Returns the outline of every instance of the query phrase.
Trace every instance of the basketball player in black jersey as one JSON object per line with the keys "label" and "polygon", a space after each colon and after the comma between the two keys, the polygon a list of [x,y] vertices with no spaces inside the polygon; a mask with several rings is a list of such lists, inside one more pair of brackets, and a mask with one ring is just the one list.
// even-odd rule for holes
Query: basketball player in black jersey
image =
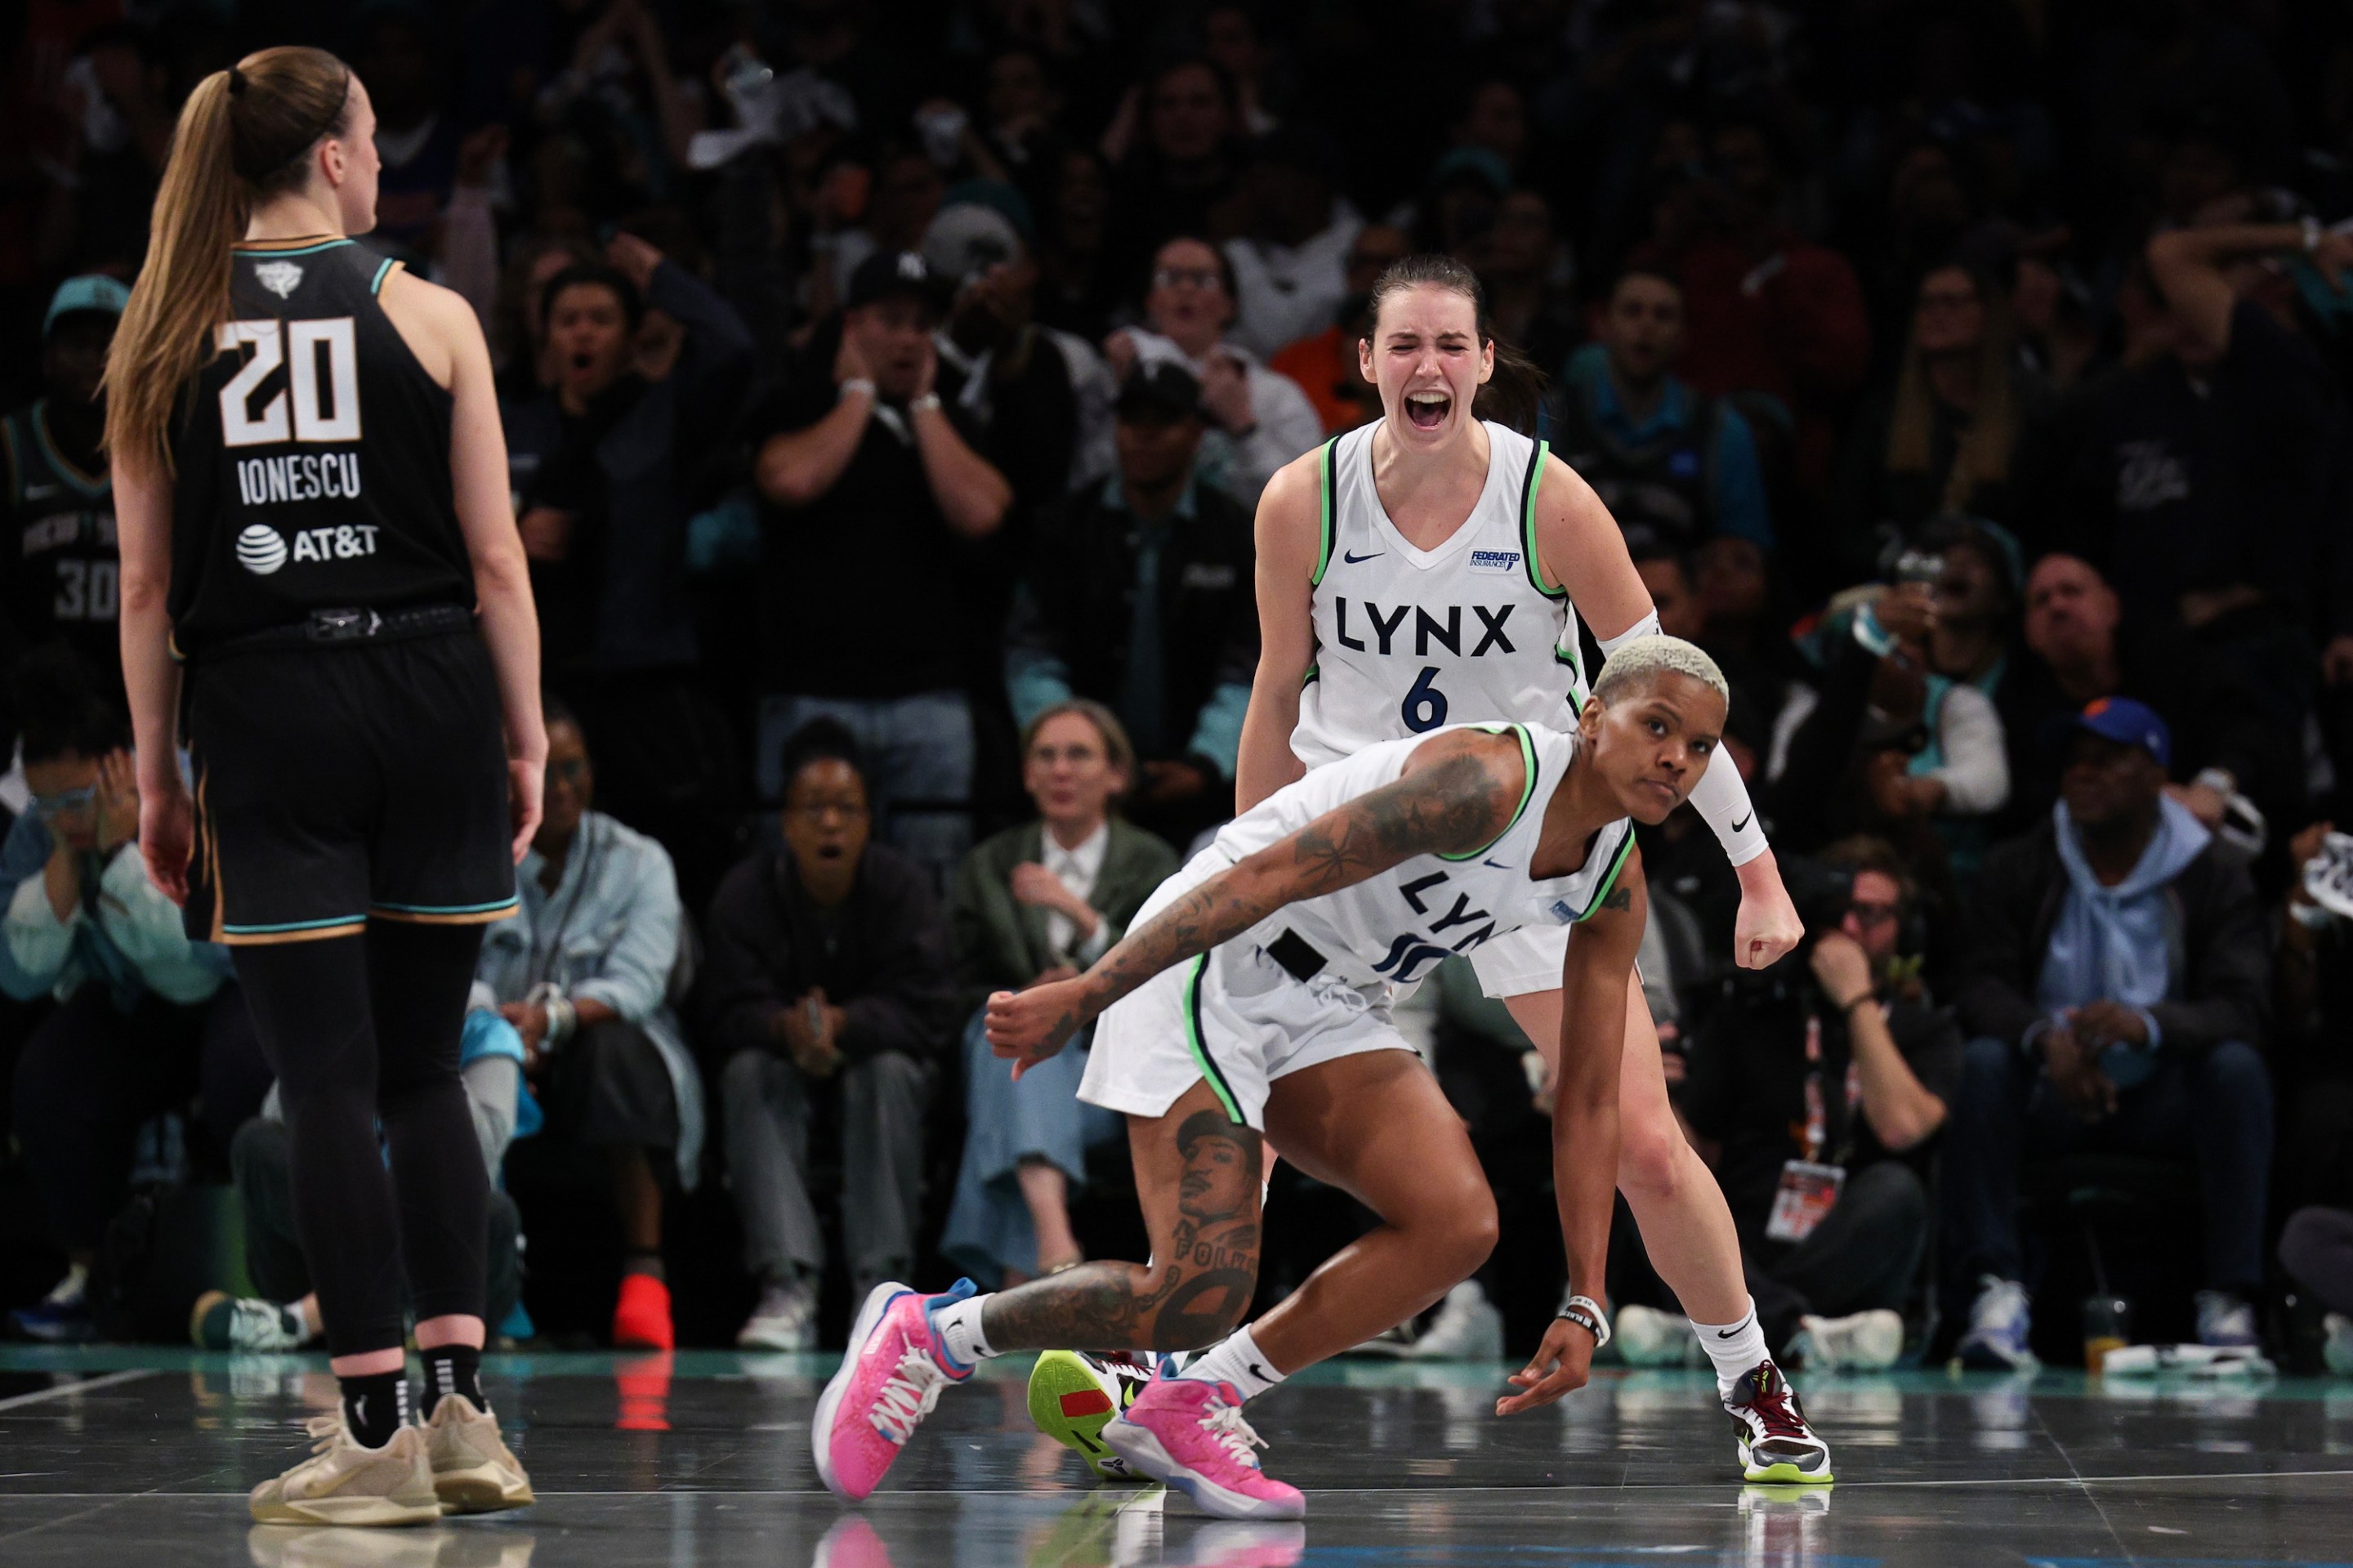
{"label": "basketball player in black jersey", "polygon": [[[203,79],[184,108],[154,211],[150,250],[109,358],[108,425],[122,558],[122,653],[137,743],[142,849],[153,881],[185,906],[190,936],[227,944],[280,1086],[290,1137],[298,1225],[343,1396],[311,1457],[254,1490],[250,1511],[264,1523],[400,1524],[530,1502],[530,1485],[489,1417],[480,1386],[487,1186],[459,1075],[460,1025],[483,926],[513,909],[514,868],[538,821],[546,745],[537,694],[537,636],[485,344],[469,307],[350,240],[374,226],[378,163],[366,90],[338,58],[317,49],[278,47]],[[403,1277],[427,1373],[422,1427],[410,1423],[405,1373]]]}

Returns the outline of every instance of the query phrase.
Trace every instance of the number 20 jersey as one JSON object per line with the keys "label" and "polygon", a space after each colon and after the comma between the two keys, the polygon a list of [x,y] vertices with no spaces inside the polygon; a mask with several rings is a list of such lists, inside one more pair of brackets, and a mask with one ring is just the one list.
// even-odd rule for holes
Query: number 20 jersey
{"label": "number 20 jersey", "polygon": [[1406,540],[1387,515],[1374,483],[1371,446],[1377,421],[1336,437],[1319,451],[1321,537],[1311,600],[1315,657],[1302,695],[1291,748],[1312,769],[1374,743],[1468,722],[1531,722],[1556,729],[1572,729],[1586,690],[1577,662],[1577,620],[1565,591],[1543,587],[1535,562],[1534,505],[1546,447],[1501,425],[1486,420],[1491,453],[1487,481],[1467,521],[1434,550],[1422,551]]}
{"label": "number 20 jersey", "polygon": [[171,430],[175,467],[173,577],[169,604],[178,646],[188,654],[237,635],[301,620],[311,609],[474,604],[470,561],[455,509],[450,466],[452,397],[420,365],[377,300],[393,264],[346,239],[285,247],[240,246],[232,255],[231,318],[217,330],[218,353],[185,388]]}

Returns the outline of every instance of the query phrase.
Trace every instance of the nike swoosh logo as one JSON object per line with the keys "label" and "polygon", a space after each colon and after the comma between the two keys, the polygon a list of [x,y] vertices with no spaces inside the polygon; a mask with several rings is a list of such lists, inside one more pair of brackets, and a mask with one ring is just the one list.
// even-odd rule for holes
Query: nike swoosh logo
{"label": "nike swoosh logo", "polygon": [[1515,868],[1509,864],[1494,862],[1491,859],[1485,859],[1482,863],[1493,868],[1502,870],[1511,870]]}
{"label": "nike swoosh logo", "polygon": [[1753,818],[1753,812],[1731,825],[1731,832],[1737,832],[1743,831]]}
{"label": "nike swoosh logo", "polygon": [[1745,1330],[1747,1325],[1744,1323],[1732,1329],[1724,1330],[1717,1330],[1718,1339],[1729,1339],[1736,1336]]}
{"label": "nike swoosh logo", "polygon": [[1387,552],[1375,552],[1362,556],[1344,552],[1344,563],[1348,564],[1358,564],[1377,558]]}
{"label": "nike swoosh logo", "polygon": [[1249,1368],[1253,1376],[1264,1382],[1273,1382],[1272,1374],[1258,1363],[1250,1362]]}

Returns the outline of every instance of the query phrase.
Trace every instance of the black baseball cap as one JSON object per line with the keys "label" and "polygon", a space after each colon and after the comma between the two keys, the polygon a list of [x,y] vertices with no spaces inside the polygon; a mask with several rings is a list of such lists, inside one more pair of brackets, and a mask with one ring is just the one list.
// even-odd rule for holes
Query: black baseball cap
{"label": "black baseball cap", "polygon": [[877,251],[860,263],[853,272],[844,304],[853,310],[896,297],[912,297],[932,309],[939,308],[941,291],[936,277],[919,252],[910,251]]}
{"label": "black baseball cap", "polygon": [[1141,362],[1133,369],[1119,391],[1115,408],[1119,418],[1171,418],[1200,415],[1200,383],[1187,367],[1167,359]]}

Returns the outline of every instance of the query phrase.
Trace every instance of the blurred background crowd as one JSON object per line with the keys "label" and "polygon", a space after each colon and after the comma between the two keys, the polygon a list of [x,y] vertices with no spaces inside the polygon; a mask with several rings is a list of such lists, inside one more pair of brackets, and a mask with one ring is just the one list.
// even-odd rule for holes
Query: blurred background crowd
{"label": "blurred background crowd", "polygon": [[[2330,837],[2353,761],[2353,12],[2318,0],[1312,0],[1281,5],[1069,0],[27,0],[0,6],[0,639],[14,764],[1,785],[1,1301],[18,1333],[290,1348],[315,1336],[274,1096],[222,953],[187,940],[140,868],[115,632],[116,561],[96,390],[182,98],[200,77],[269,42],[333,48],[369,86],[385,170],[375,247],[465,296],[490,334],[553,701],[547,821],[520,874],[524,912],[487,939],[465,1058],[485,1159],[501,1180],[491,1240],[502,1332],[557,1343],[833,1343],[853,1289],[880,1277],[1016,1279],[1142,1244],[1118,1132],[1071,1097],[1077,1069],[1008,1083],[972,1023],[985,992],[1092,962],[1194,838],[1226,817],[1255,650],[1251,514],[1276,468],[1379,411],[1354,350],[1373,280],[1401,255],[1444,250],[1477,271],[1500,334],[1551,377],[1526,420],[1609,502],[1669,630],[1707,646],[1734,684],[1729,738],[1813,935],[1773,971],[1729,970],[1737,885],[1688,811],[1643,837],[1655,906],[1642,966],[1687,1130],[1725,1184],[1776,1350],[1883,1361],[1895,1348],[1809,1345],[1807,1324],[1874,1315],[1914,1353],[2074,1360],[2090,1328],[2352,1365],[2353,1061],[2353,843]],[[1450,971],[1417,998],[1419,1028],[1502,1198],[1507,1240],[1480,1278],[1388,1354],[1490,1353],[1535,1342],[1561,1282],[1537,1068],[1507,1017]],[[1365,1220],[1344,1197],[1279,1173],[1261,1290],[1279,1296]],[[1681,1356],[1673,1309],[1624,1224],[1610,1286],[1630,1358]]]}

